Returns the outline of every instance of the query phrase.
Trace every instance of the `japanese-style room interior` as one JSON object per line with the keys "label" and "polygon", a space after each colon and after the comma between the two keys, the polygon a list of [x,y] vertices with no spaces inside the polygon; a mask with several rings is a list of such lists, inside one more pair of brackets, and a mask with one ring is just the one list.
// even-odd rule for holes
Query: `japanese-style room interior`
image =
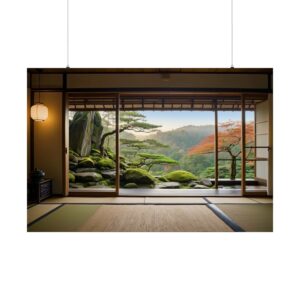
{"label": "japanese-style room interior", "polygon": [[29,68],[27,73],[28,79],[27,118],[28,158],[27,229],[31,232],[230,232],[273,232],[273,69],[242,69],[238,68],[218,69],[159,69]]}

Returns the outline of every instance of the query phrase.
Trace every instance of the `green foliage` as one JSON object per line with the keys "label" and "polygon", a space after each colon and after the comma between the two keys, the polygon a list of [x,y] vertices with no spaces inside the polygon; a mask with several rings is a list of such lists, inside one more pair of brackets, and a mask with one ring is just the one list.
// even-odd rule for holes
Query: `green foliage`
{"label": "green foliage", "polygon": [[[224,178],[225,179],[229,179],[230,177],[230,164],[226,163],[228,164],[219,164],[219,177],[220,179]],[[214,173],[215,169],[214,166],[209,166],[211,167],[207,167],[200,175],[201,178],[214,178],[215,174]],[[254,178],[254,166],[248,165],[247,163],[246,168],[246,178],[249,179]],[[241,178],[241,165],[240,160],[237,164],[237,174],[236,178]]]}
{"label": "green foliage", "polygon": [[156,178],[161,182],[168,182],[168,179],[164,176],[160,176]]}
{"label": "green foliage", "polygon": [[131,130],[133,130],[137,132],[144,132],[161,127],[160,125],[148,124],[150,123],[142,122],[133,122],[130,124],[132,128]]}
{"label": "green foliage", "polygon": [[101,180],[99,183],[100,185],[105,186],[109,186],[110,184],[109,180]]}
{"label": "green foliage", "polygon": [[101,154],[99,150],[95,148],[94,147],[91,151],[91,155],[98,156],[102,155]]}
{"label": "green foliage", "polygon": [[75,177],[73,173],[69,172],[69,174],[68,172],[69,182],[74,183],[75,181]]}
{"label": "green foliage", "polygon": [[[207,167],[200,175],[201,178],[214,178],[215,176],[215,167],[213,166],[209,167]],[[219,178],[230,178],[230,166],[219,166]]]}
{"label": "green foliage", "polygon": [[70,153],[69,156],[69,161],[76,163],[78,162],[78,157],[73,154]]}
{"label": "green foliage", "polygon": [[79,154],[74,151],[71,149],[69,149],[69,155],[73,155],[74,156],[79,157]]}
{"label": "green foliage", "polygon": [[135,148],[137,149],[133,151],[144,149],[159,148],[166,148],[169,146],[158,142],[155,140],[151,139],[141,140],[133,139],[129,139],[121,138],[120,141],[123,147],[130,147]]}
{"label": "green foliage", "polygon": [[137,155],[141,158],[138,164],[141,167],[147,167],[149,171],[153,165],[169,165],[176,164],[177,166],[178,162],[177,161],[170,158],[162,154],[146,153],[140,153]]}
{"label": "green foliage", "polygon": [[120,130],[121,132],[125,130],[131,130],[137,132],[152,132],[156,129],[162,126],[156,125],[146,122],[146,117],[142,114],[140,112],[132,111],[127,111],[125,112],[121,112],[120,117]]}
{"label": "green foliage", "polygon": [[80,162],[79,160],[78,167],[81,168],[87,168],[94,167],[94,162],[90,157],[87,157],[83,158]]}
{"label": "green foliage", "polygon": [[191,173],[184,170],[178,170],[171,172],[165,175],[166,179],[170,181],[181,182],[188,182],[193,180],[197,180],[197,177]]}
{"label": "green foliage", "polygon": [[115,163],[112,159],[108,158],[103,158],[99,159],[96,163],[96,167],[103,170],[108,169],[114,169],[116,167]]}

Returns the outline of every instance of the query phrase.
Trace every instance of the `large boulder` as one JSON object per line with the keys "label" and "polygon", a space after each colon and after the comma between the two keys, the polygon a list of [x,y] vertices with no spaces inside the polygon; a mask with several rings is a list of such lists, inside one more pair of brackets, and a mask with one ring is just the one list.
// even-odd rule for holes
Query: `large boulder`
{"label": "large boulder", "polygon": [[178,182],[182,183],[189,182],[195,180],[197,180],[197,177],[191,173],[187,171],[181,170],[177,170],[166,174],[165,177],[168,181]]}
{"label": "large boulder", "polygon": [[100,144],[103,131],[102,120],[99,112],[97,111],[95,111],[94,114],[93,125],[94,123],[93,131],[91,139],[92,139],[92,147],[98,149]]}
{"label": "large boulder", "polygon": [[84,172],[82,173],[76,173],[74,174],[76,178],[76,182],[97,182],[101,180],[102,180],[102,176],[98,173],[94,172]]}
{"label": "large boulder", "polygon": [[127,169],[124,173],[122,177],[125,182],[130,183],[135,183],[141,185],[154,185],[155,183],[155,179],[150,173],[143,169],[137,168],[133,169]]}
{"label": "large boulder", "polygon": [[112,159],[108,158],[103,158],[99,159],[96,163],[97,168],[101,169],[99,170],[115,169],[116,165],[114,161]]}
{"label": "large boulder", "polygon": [[74,115],[73,120],[70,121],[69,134],[69,140],[70,148],[72,149],[81,156],[86,156],[90,154],[93,144],[96,148],[99,146],[101,137],[103,130],[100,113],[95,111],[84,112],[76,112]]}

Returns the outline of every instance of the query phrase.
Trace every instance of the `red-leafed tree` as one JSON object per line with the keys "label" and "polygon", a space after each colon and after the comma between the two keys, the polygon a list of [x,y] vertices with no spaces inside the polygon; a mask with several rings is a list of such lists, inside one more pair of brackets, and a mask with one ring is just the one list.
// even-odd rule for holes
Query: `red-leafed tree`
{"label": "red-leafed tree", "polygon": [[[236,177],[236,164],[237,158],[241,152],[241,145],[240,147],[241,139],[241,122],[237,122],[229,121],[219,125],[218,140],[218,152],[228,153],[230,157],[231,162],[230,177],[233,181]],[[215,139],[214,134],[212,134],[203,139],[200,143],[196,145],[189,149],[188,154],[193,155],[205,154],[214,153],[215,149]],[[246,145],[251,145],[254,141],[254,122],[250,122],[245,124],[246,130]],[[248,153],[250,156],[251,149]]]}

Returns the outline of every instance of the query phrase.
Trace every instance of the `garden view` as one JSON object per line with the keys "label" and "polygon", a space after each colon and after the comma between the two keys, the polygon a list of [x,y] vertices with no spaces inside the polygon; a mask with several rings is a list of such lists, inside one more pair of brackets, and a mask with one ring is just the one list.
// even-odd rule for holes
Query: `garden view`
{"label": "garden view", "polygon": [[[215,149],[214,140],[214,113],[199,111],[122,111],[120,115],[120,182],[121,188],[195,189],[205,189],[214,187],[214,153]],[[69,115],[69,180],[71,189],[114,189],[116,177],[116,127],[115,112],[109,111],[71,111]],[[233,180],[241,177],[241,151],[240,147],[241,133],[240,112],[219,112],[218,136],[219,166],[219,178]],[[254,112],[247,112],[246,137],[246,142],[249,147],[254,144]],[[246,170],[247,178],[254,178],[254,165],[248,162]],[[252,149],[248,148],[247,157],[253,156]]]}

